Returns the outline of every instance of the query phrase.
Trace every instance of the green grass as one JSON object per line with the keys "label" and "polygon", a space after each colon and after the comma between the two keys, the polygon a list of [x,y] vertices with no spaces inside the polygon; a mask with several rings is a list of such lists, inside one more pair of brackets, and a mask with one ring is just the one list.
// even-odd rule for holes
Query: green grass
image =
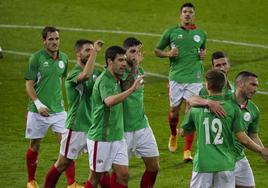
{"label": "green grass", "polygon": [[[54,25],[60,27],[71,27],[89,29],[120,30],[125,31],[155,33],[160,35],[164,29],[177,23],[178,8],[184,1],[174,1],[140,0],[132,1],[122,0],[112,1],[100,0],[62,1],[42,0],[38,1],[30,0],[23,1],[15,0],[0,1],[0,24],[33,25],[37,26]],[[0,169],[0,181],[1,187],[23,188],[26,184],[27,178],[26,173],[25,152],[29,143],[24,137],[26,110],[28,99],[26,95],[23,76],[27,65],[28,57],[4,52],[4,59],[0,59],[0,126],[1,130],[0,137],[1,164]],[[268,45],[268,22],[267,15],[268,1],[262,0],[238,0],[234,1],[228,0],[213,0],[199,1],[192,1],[197,7],[197,25],[206,30],[209,39],[217,39]],[[149,76],[146,80],[145,95],[145,103],[146,111],[157,140],[160,152],[160,163],[161,169],[157,178],[156,188],[174,187],[184,188],[188,187],[192,166],[182,162],[183,139],[179,138],[179,149],[175,154],[168,153],[167,144],[169,133],[167,122],[168,103],[167,80]],[[229,77],[231,80],[240,70],[248,70],[256,72],[259,76],[260,90],[268,91],[267,65],[268,61],[268,49],[219,43],[209,41],[207,45],[208,56],[204,64],[207,70],[210,66],[210,55],[216,50],[226,51],[229,55],[232,67]],[[0,46],[5,50],[10,50],[31,53],[39,49],[42,45],[40,29],[0,28]],[[105,48],[114,44],[121,45],[123,40],[131,35],[94,32],[69,31],[61,30],[61,50],[67,53],[70,59],[74,59],[73,44],[78,38],[101,39],[105,40]],[[153,53],[154,47],[160,37],[132,35],[139,38],[144,44],[145,57],[144,64],[145,71],[168,75],[169,64],[167,59],[156,58]],[[46,173],[57,157],[58,149],[55,136],[50,131],[42,143],[36,180],[42,185]],[[264,188],[268,186],[268,166],[259,156],[251,152],[246,152],[253,169],[257,187]],[[264,145],[268,146],[268,130],[267,126],[268,120],[268,112],[267,95],[256,94],[253,101],[258,105],[261,112],[261,129],[260,136],[263,141]],[[130,163],[131,178],[129,184],[130,188],[138,187],[140,178],[143,172],[143,165],[141,160],[133,158]],[[82,183],[88,175],[88,161],[85,154],[77,160],[77,180]],[[59,181],[58,187],[64,187],[66,183],[64,174]],[[104,49],[97,59],[100,64],[104,62]]]}

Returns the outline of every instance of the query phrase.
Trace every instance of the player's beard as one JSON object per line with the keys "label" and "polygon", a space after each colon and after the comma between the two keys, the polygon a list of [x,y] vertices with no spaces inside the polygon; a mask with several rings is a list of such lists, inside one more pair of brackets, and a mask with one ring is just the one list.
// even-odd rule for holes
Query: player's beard
{"label": "player's beard", "polygon": [[89,56],[84,58],[82,60],[81,58],[81,63],[85,65],[87,62],[89,58]]}

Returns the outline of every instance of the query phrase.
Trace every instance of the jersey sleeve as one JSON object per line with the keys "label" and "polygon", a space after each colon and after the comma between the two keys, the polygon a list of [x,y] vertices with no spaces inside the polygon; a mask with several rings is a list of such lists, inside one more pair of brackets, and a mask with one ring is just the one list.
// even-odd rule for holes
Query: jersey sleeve
{"label": "jersey sleeve", "polygon": [[28,67],[25,74],[24,79],[27,80],[34,80],[34,81],[36,80],[39,66],[38,65],[38,57],[36,55],[32,55],[29,60]]}
{"label": "jersey sleeve", "polygon": [[255,134],[259,132],[259,125],[260,113],[258,108],[254,105],[255,107],[254,113],[255,112],[252,123],[249,125],[248,129],[248,133],[250,133]]}
{"label": "jersey sleeve", "polygon": [[194,131],[195,129],[195,127],[191,113],[193,111],[190,109],[185,116],[181,124],[181,127],[186,131],[184,132],[190,133]]}
{"label": "jersey sleeve", "polygon": [[71,70],[68,74],[67,79],[66,77],[66,82],[77,84],[78,83],[77,79],[79,75],[81,72],[82,71],[78,71],[73,69],[74,70]]}
{"label": "jersey sleeve", "polygon": [[205,31],[204,33],[204,38],[203,43],[202,43],[200,48],[202,49],[206,49],[206,47],[207,35]]}
{"label": "jersey sleeve", "polygon": [[102,80],[99,84],[99,89],[98,87],[100,94],[101,100],[103,101],[108,97],[114,95],[113,91],[114,87],[114,85],[108,84],[110,83],[104,80]]}
{"label": "jersey sleeve", "polygon": [[156,48],[162,50],[166,48],[170,43],[169,29],[167,29],[162,35],[156,46]]}

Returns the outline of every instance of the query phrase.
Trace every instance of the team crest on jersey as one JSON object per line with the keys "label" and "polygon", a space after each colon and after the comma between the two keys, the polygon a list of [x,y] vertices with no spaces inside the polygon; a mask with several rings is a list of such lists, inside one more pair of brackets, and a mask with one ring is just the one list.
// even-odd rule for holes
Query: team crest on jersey
{"label": "team crest on jersey", "polygon": [[251,114],[249,112],[245,112],[243,118],[246,122],[249,122],[251,119]]}
{"label": "team crest on jersey", "polygon": [[48,67],[49,65],[47,61],[43,63],[44,68],[45,67]]}
{"label": "team crest on jersey", "polygon": [[65,65],[63,61],[61,59],[58,63],[59,67],[62,69],[64,69]]}
{"label": "team crest on jersey", "polygon": [[183,37],[183,35],[182,34],[178,34],[177,39],[182,39]]}
{"label": "team crest on jersey", "polygon": [[96,81],[97,77],[98,76],[93,74],[92,79],[93,77],[93,81]]}
{"label": "team crest on jersey", "polygon": [[201,39],[199,35],[194,35],[193,38],[195,42],[200,42]]}

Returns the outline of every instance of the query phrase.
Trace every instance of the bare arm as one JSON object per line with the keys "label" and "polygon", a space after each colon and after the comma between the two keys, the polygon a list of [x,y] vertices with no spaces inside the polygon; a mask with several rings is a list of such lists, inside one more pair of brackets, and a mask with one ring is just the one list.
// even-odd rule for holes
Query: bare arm
{"label": "bare arm", "polygon": [[87,80],[89,79],[94,70],[94,67],[97,54],[101,49],[102,46],[104,42],[100,40],[96,40],[98,41],[95,41],[93,46],[92,53],[91,53],[83,70],[79,75],[77,79],[78,82],[83,82],[81,81]]}
{"label": "bare arm", "polygon": [[240,132],[236,133],[236,136],[239,141],[239,142],[252,151],[257,152],[255,153],[260,153],[265,160],[268,160],[268,149],[263,147],[262,147],[254,142],[254,141],[249,138],[245,132]]}
{"label": "bare arm", "polygon": [[110,107],[117,104],[121,102],[125,99],[130,95],[143,84],[139,81],[143,79],[143,76],[142,76],[138,78],[137,78],[134,83],[130,88],[123,92],[119,94],[110,96],[104,99],[104,103],[109,107]]}
{"label": "bare arm", "polygon": [[263,143],[262,142],[257,133],[253,133],[255,134],[249,134],[249,137],[257,144],[262,147],[264,147]]}
{"label": "bare arm", "polygon": [[26,92],[30,98],[34,103],[37,109],[40,114],[41,115],[46,117],[49,116],[48,112],[48,108],[43,104],[42,103],[37,97],[36,92],[34,88],[34,83],[36,83],[32,80],[26,80],[26,85],[25,83],[26,88]]}
{"label": "bare arm", "polygon": [[193,96],[189,98],[188,97],[187,101],[190,105],[191,106],[208,106],[212,112],[218,116],[219,117],[225,117],[226,115],[226,114],[222,106],[221,107],[221,102],[217,101],[209,100],[210,99],[205,99],[199,96]]}

